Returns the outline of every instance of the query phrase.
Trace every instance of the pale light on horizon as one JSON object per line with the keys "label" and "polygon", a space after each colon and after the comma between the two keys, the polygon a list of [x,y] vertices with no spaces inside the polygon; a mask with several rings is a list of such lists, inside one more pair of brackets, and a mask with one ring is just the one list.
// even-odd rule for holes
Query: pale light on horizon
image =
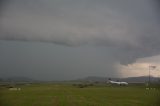
{"label": "pale light on horizon", "polygon": [[135,63],[127,65],[117,65],[117,66],[121,71],[120,70],[121,77],[129,77],[144,76],[148,76],[149,74],[149,66],[156,66],[156,68],[154,69],[150,69],[150,75],[154,77],[160,77],[160,71],[159,67],[160,65],[160,61],[157,60],[160,60],[160,55],[156,56],[150,57],[138,59]]}

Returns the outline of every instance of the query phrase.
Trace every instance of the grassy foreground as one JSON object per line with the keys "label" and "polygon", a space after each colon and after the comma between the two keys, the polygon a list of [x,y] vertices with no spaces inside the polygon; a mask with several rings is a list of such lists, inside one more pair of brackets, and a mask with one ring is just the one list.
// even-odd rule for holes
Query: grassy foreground
{"label": "grassy foreground", "polygon": [[145,87],[139,86],[130,86],[124,87],[114,86],[94,86],[82,88],[79,88],[68,84],[33,84],[28,86],[26,85],[20,86],[21,90],[19,91],[10,91],[6,88],[0,88],[0,106],[160,106],[160,100],[159,96],[160,94],[159,90],[146,90]]}

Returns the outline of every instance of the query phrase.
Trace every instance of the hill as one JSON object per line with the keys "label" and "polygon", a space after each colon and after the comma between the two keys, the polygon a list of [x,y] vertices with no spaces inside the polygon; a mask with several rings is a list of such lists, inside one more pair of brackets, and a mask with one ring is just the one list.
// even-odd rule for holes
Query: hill
{"label": "hill", "polygon": [[[105,82],[109,80],[107,79],[110,79],[116,81],[123,81],[131,83],[144,83],[149,81],[149,80],[148,76],[144,76],[134,77],[120,78],[116,78],[104,77],[91,76],[81,79],[76,80],[78,81],[82,81],[95,82]],[[150,77],[150,81],[153,82],[160,82],[160,78],[156,77]]]}
{"label": "hill", "polygon": [[26,77],[23,77],[19,76],[21,77],[17,76],[19,77],[11,77],[3,79],[3,81],[10,82],[30,82],[37,81],[30,78]]}

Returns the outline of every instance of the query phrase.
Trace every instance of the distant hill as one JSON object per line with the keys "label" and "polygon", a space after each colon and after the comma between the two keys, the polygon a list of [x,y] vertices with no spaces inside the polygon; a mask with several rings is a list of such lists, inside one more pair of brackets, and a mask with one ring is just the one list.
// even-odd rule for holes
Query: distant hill
{"label": "distant hill", "polygon": [[5,79],[4,80],[4,81],[11,82],[31,82],[36,81],[32,79],[27,77],[10,77]]}
{"label": "distant hill", "polygon": [[[110,79],[114,81],[124,81],[130,83],[143,83],[148,82],[149,79],[148,76],[131,77],[125,78],[118,78],[104,77],[92,76],[88,76],[88,77],[80,79],[75,80],[71,80],[71,81],[82,82],[107,82],[109,78]],[[19,76],[21,77],[16,77],[2,78],[4,79],[0,78],[0,81],[5,82],[45,82],[41,80],[35,80],[27,77],[23,77]],[[160,82],[160,78],[156,77],[150,77],[151,82]]]}
{"label": "distant hill", "polygon": [[0,77],[0,81],[3,81],[2,77],[1,79]]}
{"label": "distant hill", "polygon": [[[116,78],[104,77],[91,76],[81,79],[76,80],[78,81],[82,81],[95,82],[105,82],[109,80],[107,79],[110,79],[116,81],[123,81],[131,83],[141,83],[148,82],[149,79],[148,76],[143,76],[135,77],[121,78]],[[160,82],[160,78],[156,77],[150,77],[150,81],[153,82]]]}
{"label": "distant hill", "polygon": [[[141,83],[148,82],[149,81],[149,77],[147,76],[142,76],[138,77],[135,77],[123,78],[122,81],[133,82],[131,83],[137,82]],[[156,82],[160,81],[160,78],[156,77],[150,77],[150,81],[152,82]]]}

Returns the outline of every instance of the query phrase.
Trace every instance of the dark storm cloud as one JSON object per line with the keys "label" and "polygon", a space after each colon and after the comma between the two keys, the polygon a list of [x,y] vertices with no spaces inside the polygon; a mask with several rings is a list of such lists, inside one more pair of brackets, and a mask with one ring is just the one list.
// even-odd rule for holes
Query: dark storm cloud
{"label": "dark storm cloud", "polygon": [[106,47],[99,47],[99,48],[87,46],[79,47],[70,47],[57,45],[53,44],[43,43],[34,43],[20,42],[12,41],[8,42],[4,41],[1,41],[0,50],[1,50],[0,54],[0,71],[0,77],[17,76],[25,76],[37,79],[50,80],[61,80],[72,79],[81,78],[89,76],[103,76],[107,77],[108,76],[117,77],[118,75],[113,63],[115,62],[114,58],[112,55],[113,51],[109,51],[104,48]]}
{"label": "dark storm cloud", "polygon": [[50,42],[63,45],[72,46],[91,45],[108,47],[112,48],[114,57],[123,64],[128,64],[134,62],[138,58],[147,57],[160,54],[160,47],[158,46],[160,41],[159,30],[160,27],[158,15],[158,11],[159,5],[156,6],[152,5],[159,1],[141,0],[97,0],[99,1],[91,0],[33,0],[12,0],[5,3],[2,10],[3,16],[0,20],[0,25],[1,29],[0,40],[14,40],[33,41]]}
{"label": "dark storm cloud", "polygon": [[3,10],[3,6],[4,7],[6,2],[4,1],[6,0],[0,0],[0,18],[2,14],[1,14]]}

